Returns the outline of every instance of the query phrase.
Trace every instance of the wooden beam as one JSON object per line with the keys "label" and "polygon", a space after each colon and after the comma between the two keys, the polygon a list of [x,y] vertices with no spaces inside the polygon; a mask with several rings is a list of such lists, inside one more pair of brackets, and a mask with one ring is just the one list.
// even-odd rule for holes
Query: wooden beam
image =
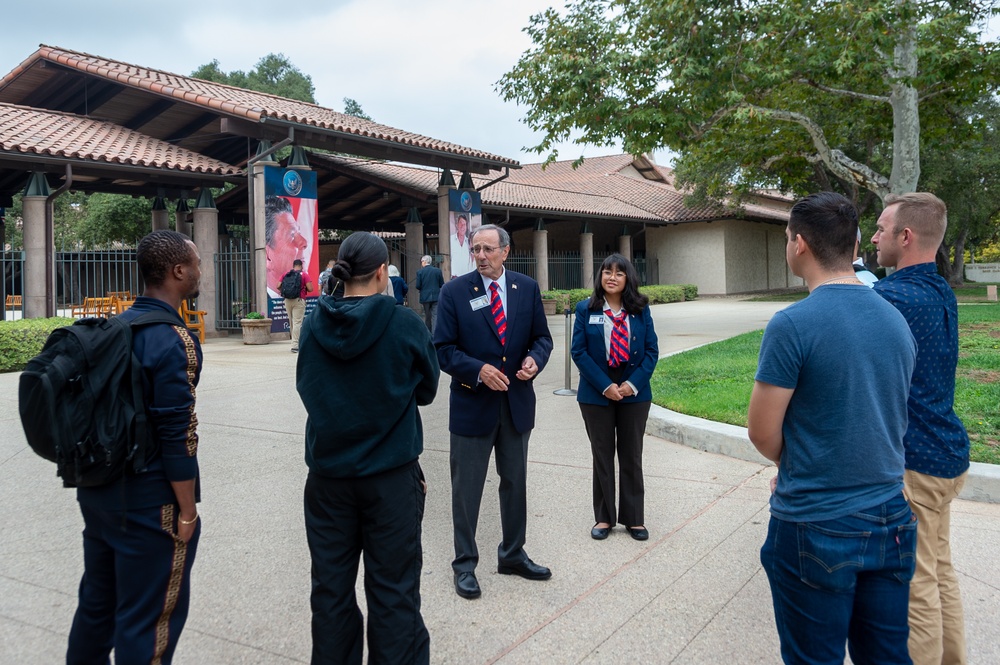
{"label": "wooden beam", "polygon": [[143,110],[136,114],[122,125],[125,127],[132,130],[138,130],[142,127],[158,117],[175,105],[174,101],[166,99],[160,99],[155,101]]}
{"label": "wooden beam", "polygon": [[178,142],[190,136],[207,125],[218,118],[218,114],[211,112],[206,112],[197,116],[186,124],[164,139],[163,140],[170,143]]}
{"label": "wooden beam", "polygon": [[101,82],[95,78],[92,84],[85,89],[84,99],[73,108],[69,109],[72,113],[79,115],[93,115],[95,111],[118,95],[124,90],[124,86],[110,81]]}

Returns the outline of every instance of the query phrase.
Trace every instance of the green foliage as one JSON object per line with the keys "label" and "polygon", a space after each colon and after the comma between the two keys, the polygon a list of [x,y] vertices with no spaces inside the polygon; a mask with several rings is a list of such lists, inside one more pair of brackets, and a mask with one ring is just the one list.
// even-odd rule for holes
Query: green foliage
{"label": "green foliage", "polygon": [[676,302],[681,302],[685,300],[685,288],[680,285],[646,285],[639,288],[640,292],[648,297],[651,305]]}
{"label": "green foliage", "polygon": [[[651,285],[641,286],[639,291],[650,298],[650,304],[659,304],[693,300],[697,298],[697,286],[690,284],[682,285]],[[550,290],[541,293],[543,299],[556,299],[556,312],[561,312],[568,308],[573,312],[578,303],[589,300],[592,294],[592,289],[574,289],[570,290]]]}
{"label": "green foliage", "polygon": [[0,372],[8,372],[21,371],[30,359],[37,355],[41,350],[50,333],[57,328],[73,324],[73,319],[56,317],[47,319],[32,319],[12,321],[0,321]]}
{"label": "green foliage", "polygon": [[[757,331],[661,359],[651,381],[654,403],[669,409],[694,416],[745,427],[747,410],[763,331]],[[997,332],[1000,321],[1000,303],[985,304],[962,304],[959,308],[959,361],[956,378],[955,411],[964,423],[972,441],[971,456],[973,461],[1000,464],[1000,419],[995,408],[1000,401],[1000,337]]]}
{"label": "green foliage", "polygon": [[253,311],[247,314],[244,318],[254,320],[261,320],[266,317],[259,312]]}
{"label": "green foliage", "polygon": [[[620,142],[629,154],[642,154],[666,148],[682,153],[677,171],[680,183],[694,183],[697,195],[717,199],[768,186],[797,194],[821,188],[842,190],[857,199],[859,188],[880,193],[914,185],[919,169],[919,136],[935,141],[952,126],[951,109],[972,102],[995,88],[999,63],[997,43],[978,42],[993,2],[920,2],[916,0],[767,0],[745,3],[717,0],[571,0],[564,11],[549,9],[532,17],[525,31],[534,44],[496,85],[503,98],[527,107],[525,122],[543,136],[533,150],[555,160],[554,146],[563,141],[602,146]],[[919,135],[893,134],[902,119],[913,120],[919,106]]]}
{"label": "green foliage", "polygon": [[345,114],[360,118],[365,120],[372,121],[372,117],[365,113],[360,103],[352,98],[345,97],[343,100],[344,104],[344,112]]}
{"label": "green foliage", "polygon": [[77,228],[77,236],[80,243],[88,249],[104,247],[116,241],[133,246],[150,231],[153,201],[145,198],[133,198],[129,196],[97,193],[90,196],[86,208],[86,215]]}
{"label": "green foliage", "polygon": [[269,53],[258,61],[254,69],[247,72],[236,70],[227,73],[222,70],[218,60],[213,60],[191,72],[192,77],[311,103],[316,103],[313,83],[310,76],[302,73],[284,54]]}

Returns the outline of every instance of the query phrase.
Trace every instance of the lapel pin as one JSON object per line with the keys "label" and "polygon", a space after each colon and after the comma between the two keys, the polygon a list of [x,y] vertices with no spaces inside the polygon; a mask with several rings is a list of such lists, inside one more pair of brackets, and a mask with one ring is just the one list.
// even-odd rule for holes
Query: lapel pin
{"label": "lapel pin", "polygon": [[474,291],[477,292],[479,291],[479,288],[478,287],[474,287]]}
{"label": "lapel pin", "polygon": [[517,289],[517,285],[516,284],[512,284],[511,287],[513,289]]}

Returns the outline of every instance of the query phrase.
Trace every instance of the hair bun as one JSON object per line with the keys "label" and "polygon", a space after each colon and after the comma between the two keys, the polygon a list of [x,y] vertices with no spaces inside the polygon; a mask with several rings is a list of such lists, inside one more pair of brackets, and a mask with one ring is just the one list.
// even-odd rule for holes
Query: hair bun
{"label": "hair bun", "polygon": [[350,264],[343,260],[337,260],[332,270],[332,273],[337,279],[345,281],[350,280],[352,276],[352,272]]}

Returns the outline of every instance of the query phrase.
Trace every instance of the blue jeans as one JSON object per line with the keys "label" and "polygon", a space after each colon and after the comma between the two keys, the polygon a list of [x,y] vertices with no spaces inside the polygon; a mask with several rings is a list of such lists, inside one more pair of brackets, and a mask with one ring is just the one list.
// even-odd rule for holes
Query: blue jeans
{"label": "blue jeans", "polygon": [[846,641],[854,664],[911,664],[907,649],[909,584],[914,572],[917,522],[901,493],[885,503],[842,518],[810,523],[797,523],[771,518],[767,538],[761,550],[761,561],[769,580],[782,657],[785,663],[843,664]]}

